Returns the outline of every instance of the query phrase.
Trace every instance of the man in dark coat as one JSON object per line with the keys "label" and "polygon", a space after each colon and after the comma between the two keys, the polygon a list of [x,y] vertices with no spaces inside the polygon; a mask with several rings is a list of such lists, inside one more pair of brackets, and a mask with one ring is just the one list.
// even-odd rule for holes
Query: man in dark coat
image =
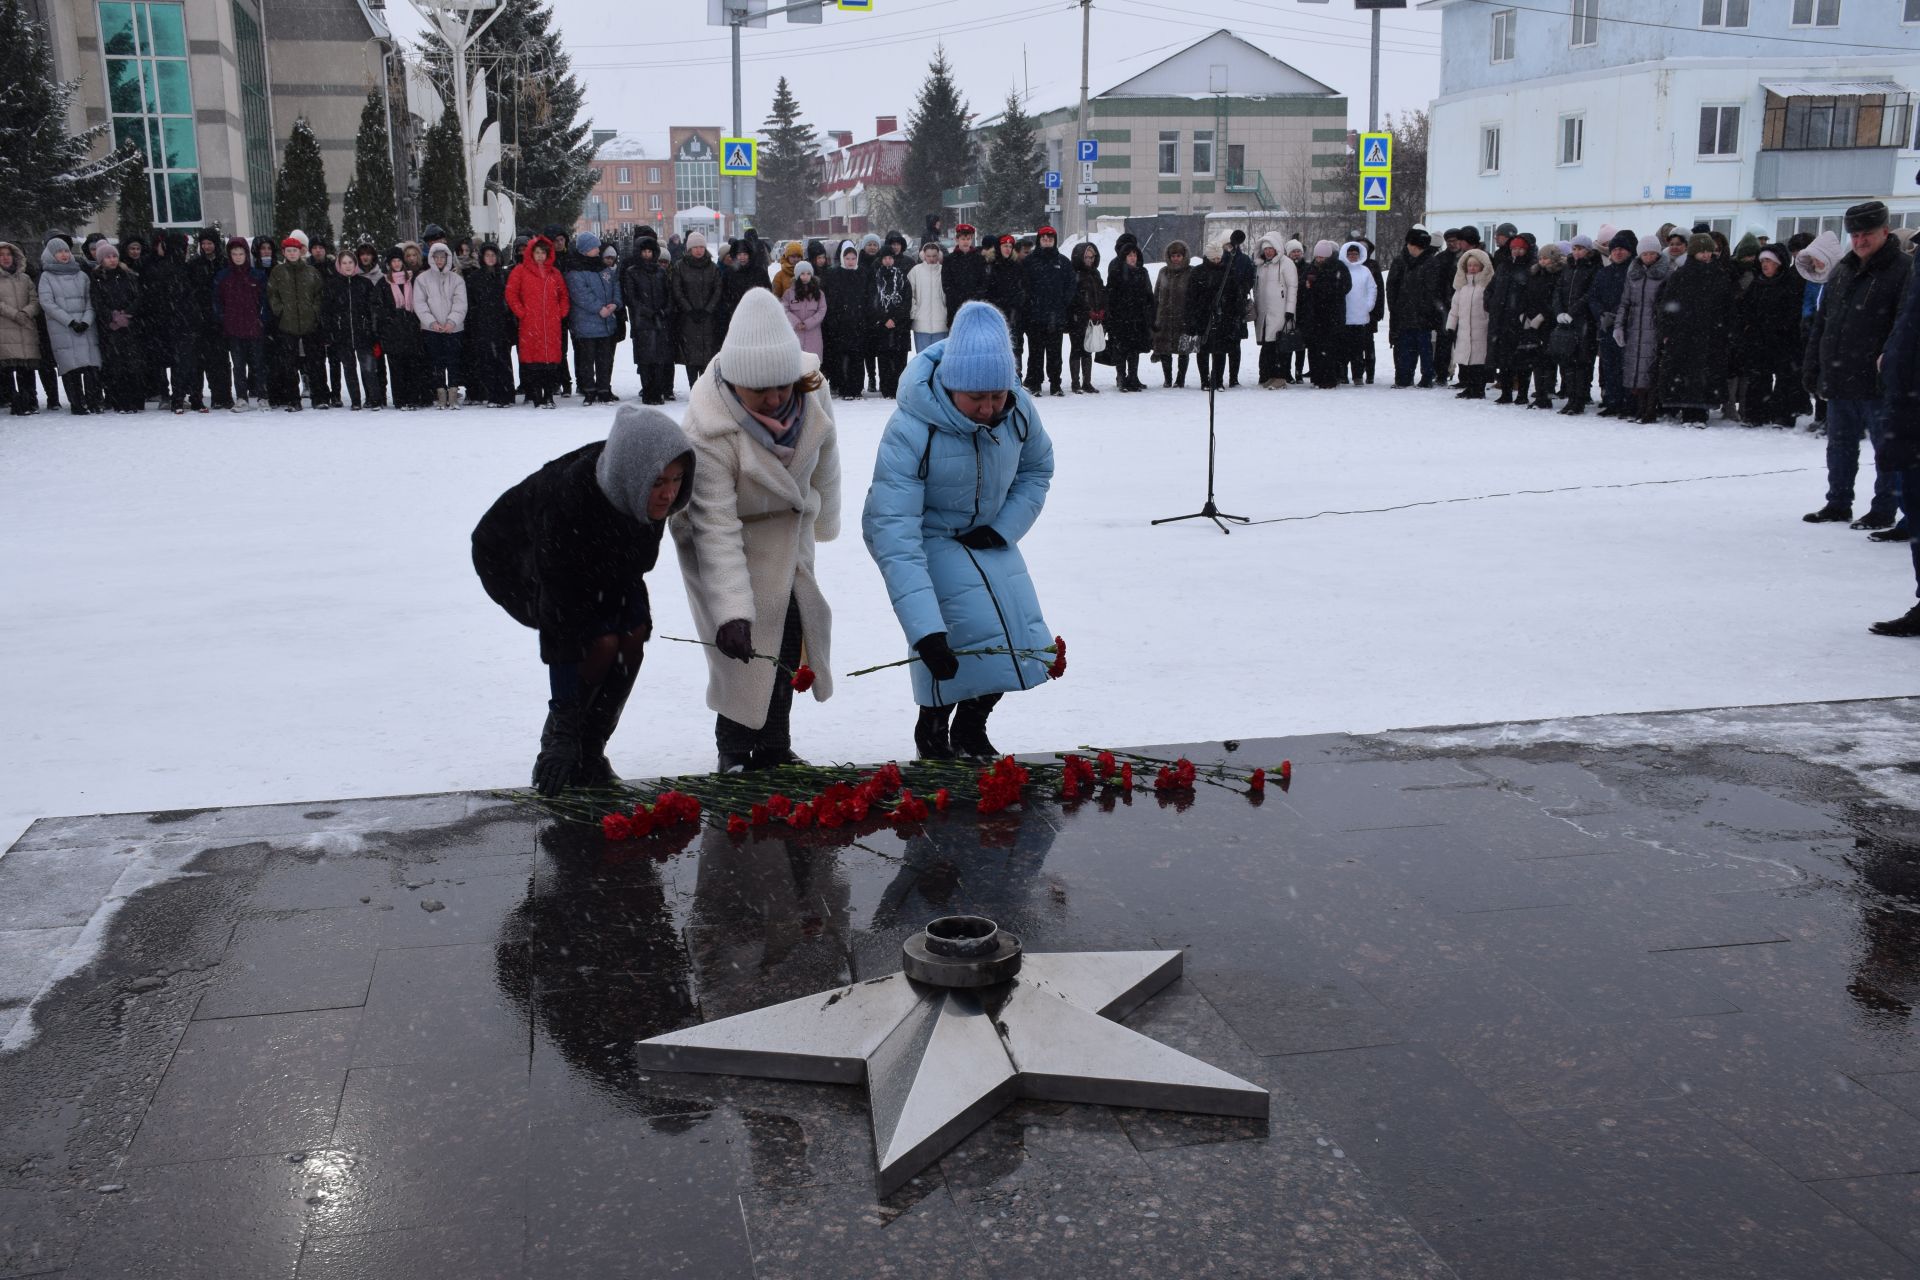
{"label": "man in dark coat", "polygon": [[[1876,470],[1896,474],[1905,522],[1913,524],[1920,506],[1920,272],[1909,271],[1903,302],[1884,346],[1879,371],[1884,388],[1882,436],[1875,458]],[[1872,624],[1869,630],[1881,636],[1920,637],[1920,603],[1899,618]],[[1920,538],[1910,538],[1909,545],[1916,582],[1920,584]]]}
{"label": "man in dark coat", "polygon": [[1623,416],[1627,411],[1629,398],[1624,384],[1623,351],[1613,339],[1628,272],[1636,251],[1637,239],[1630,229],[1620,229],[1604,248],[1608,258],[1596,273],[1586,293],[1587,317],[1594,327],[1602,401],[1599,417]]}
{"label": "man in dark coat", "polygon": [[149,357],[158,365],[159,385],[175,414],[183,414],[189,407],[200,413],[208,410],[199,392],[198,361],[198,314],[193,295],[193,280],[189,273],[191,246],[184,232],[156,233],[155,254],[148,258],[142,277],[143,319],[149,323]]}
{"label": "man in dark coat", "polygon": [[650,406],[664,402],[673,382],[673,347],[668,272],[660,261],[660,249],[656,239],[647,236],[636,241],[635,260],[623,270],[622,295],[627,308],[633,343],[633,358],[642,383],[642,403]]}
{"label": "man in dark coat", "polygon": [[1389,336],[1395,359],[1395,387],[1412,387],[1417,363],[1420,389],[1434,386],[1433,332],[1446,324],[1446,304],[1444,300],[1451,284],[1441,285],[1440,256],[1433,251],[1431,233],[1417,225],[1408,231],[1403,249],[1391,265],[1386,277]]}
{"label": "man in dark coat", "polygon": [[498,408],[513,405],[514,397],[511,354],[517,335],[515,321],[506,301],[506,273],[498,245],[489,240],[481,244],[476,264],[462,272],[467,288],[468,308],[463,331],[467,365],[473,372],[473,392]]}
{"label": "man in dark coat", "polygon": [[1252,314],[1251,297],[1257,281],[1257,266],[1245,249],[1246,235],[1244,230],[1236,229],[1230,234],[1228,249],[1223,261],[1227,269],[1229,294],[1224,304],[1225,310],[1241,318],[1237,334],[1228,350],[1228,373],[1227,386],[1238,387],[1242,348],[1245,337],[1245,317]]}
{"label": "man in dark coat", "polygon": [[214,304],[214,281],[225,266],[223,239],[216,230],[207,227],[197,234],[193,254],[186,268],[186,305],[183,313],[190,318],[190,330],[194,340],[192,365],[185,371],[190,399],[197,399],[204,380],[211,408],[231,410],[232,406],[231,368],[227,343]]}
{"label": "man in dark coat", "polygon": [[1069,324],[1069,312],[1077,288],[1074,269],[1057,247],[1057,233],[1052,226],[1042,226],[1037,233],[1038,246],[1024,262],[1026,309],[1023,319],[1028,344],[1028,361],[1024,385],[1030,394],[1039,395],[1044,370],[1050,395],[1065,395],[1061,385],[1062,352],[1060,344]]}
{"label": "man in dark coat", "polygon": [[1573,240],[1569,260],[1560,280],[1555,301],[1557,330],[1562,357],[1559,364],[1559,386],[1567,402],[1559,411],[1562,415],[1580,416],[1590,402],[1594,367],[1597,350],[1587,299],[1600,267],[1600,261],[1590,237],[1578,234]]}
{"label": "man in dark coat", "polygon": [[976,233],[974,226],[963,222],[955,227],[956,244],[952,252],[946,256],[941,265],[941,279],[948,317],[953,318],[967,301],[988,299],[988,261],[984,252],[975,245]]}
{"label": "man in dark coat", "polygon": [[693,488],[695,455],[681,428],[658,409],[627,405],[620,408],[607,441],[591,443],[550,462],[502,494],[482,518],[472,534],[472,560],[485,590],[514,620],[539,632],[540,658],[549,668],[550,704],[532,784],[546,796],[570,787],[608,787],[618,779],[603,753],[632,689],[653,623],[644,575],[654,567],[667,518],[687,505]]}
{"label": "man in dark coat", "polygon": [[1452,353],[1453,332],[1445,327],[1445,316],[1450,308],[1453,280],[1460,256],[1467,247],[1458,228],[1448,228],[1443,233],[1442,246],[1435,249],[1434,280],[1438,287],[1437,292],[1442,320],[1433,335],[1435,379],[1440,386],[1448,385],[1453,369]]}
{"label": "man in dark coat", "polygon": [[[1803,518],[1812,523],[1850,520],[1861,438],[1880,448],[1884,410],[1877,368],[1913,271],[1912,261],[1888,230],[1889,216],[1885,203],[1873,199],[1847,209],[1844,222],[1853,246],[1834,269],[1810,328],[1801,374],[1808,393],[1826,399],[1828,489],[1826,505]],[[1894,524],[1896,503],[1893,472],[1877,467],[1872,506],[1853,528],[1882,529]]]}
{"label": "man in dark coat", "polygon": [[1711,235],[1697,234],[1690,237],[1688,257],[1661,288],[1658,300],[1659,374],[1662,405],[1680,412],[1682,422],[1705,426],[1710,409],[1723,403],[1735,290]]}

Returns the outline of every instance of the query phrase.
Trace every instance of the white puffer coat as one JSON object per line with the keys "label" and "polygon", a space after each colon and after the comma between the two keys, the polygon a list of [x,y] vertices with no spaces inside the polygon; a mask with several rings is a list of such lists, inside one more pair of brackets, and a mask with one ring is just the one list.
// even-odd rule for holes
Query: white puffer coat
{"label": "white puffer coat", "polygon": [[[1456,267],[1452,284],[1453,294],[1445,327],[1455,334],[1451,357],[1457,365],[1486,365],[1491,361],[1489,319],[1486,303],[1486,290],[1492,280],[1491,258],[1482,250],[1474,248],[1463,253]],[[1478,261],[1481,269],[1478,274],[1469,275],[1464,268],[1469,261]]]}
{"label": "white puffer coat", "polygon": [[1283,243],[1278,234],[1270,232],[1260,236],[1259,249],[1274,248],[1276,256],[1271,260],[1261,259],[1257,267],[1254,300],[1257,340],[1262,343],[1273,341],[1281,335],[1287,323],[1295,317],[1299,292],[1297,265],[1283,252]]}
{"label": "white puffer coat", "polygon": [[[834,690],[830,664],[831,611],[815,576],[815,545],[839,536],[841,486],[836,430],[825,388],[808,396],[793,457],[787,462],[742,431],[727,403],[715,361],[695,383],[682,427],[696,449],[695,479],[690,504],[669,523],[698,638],[711,642],[722,623],[743,618],[751,621],[753,652],[777,655],[790,596],[799,607],[806,663],[817,672],[812,696],[824,702]],[[708,647],[708,708],[750,729],[763,727],[777,673],[773,663],[757,660],[743,664]],[[811,373],[819,362],[809,354],[803,364]]]}

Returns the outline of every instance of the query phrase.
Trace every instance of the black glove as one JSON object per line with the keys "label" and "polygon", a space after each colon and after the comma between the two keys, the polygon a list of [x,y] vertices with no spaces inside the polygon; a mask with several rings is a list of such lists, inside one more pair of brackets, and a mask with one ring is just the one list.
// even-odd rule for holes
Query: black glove
{"label": "black glove", "polygon": [[1291,334],[1295,333],[1297,328],[1296,319],[1294,315],[1289,314],[1286,318],[1282,332],[1286,334]]}
{"label": "black glove", "polygon": [[751,630],[751,623],[743,618],[724,623],[718,630],[715,640],[716,646],[723,655],[745,663],[750,662],[753,656]]}
{"label": "black glove", "polygon": [[78,320],[69,321],[69,327],[75,334],[83,334],[88,331],[89,325],[85,322]]}
{"label": "black glove", "polygon": [[1007,543],[1003,536],[990,526],[981,526],[957,536],[956,540],[970,549],[979,550],[995,549],[1005,547]]}
{"label": "black glove", "polygon": [[959,673],[959,661],[949,646],[946,632],[936,632],[928,635],[916,642],[914,647],[932,675],[938,680],[950,680]]}
{"label": "black glove", "polygon": [[537,757],[532,774],[533,785],[540,795],[550,797],[559,795],[574,779],[579,767],[579,747],[577,742],[570,742],[543,749]]}

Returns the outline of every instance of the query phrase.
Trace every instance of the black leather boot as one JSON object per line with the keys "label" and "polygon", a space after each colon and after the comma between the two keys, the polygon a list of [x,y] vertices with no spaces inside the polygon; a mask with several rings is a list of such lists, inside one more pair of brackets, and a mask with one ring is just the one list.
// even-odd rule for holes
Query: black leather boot
{"label": "black leather boot", "polygon": [[950,744],[955,755],[989,759],[997,758],[999,753],[988,738],[986,732],[986,723],[996,705],[1003,695],[997,693],[964,700],[956,705],[950,731]]}
{"label": "black leather boot", "polygon": [[920,708],[914,734],[917,758],[929,760],[948,760],[956,758],[949,734],[949,723],[954,709],[952,705]]}
{"label": "black leather boot", "polygon": [[549,713],[542,731],[541,748],[532,770],[532,784],[543,796],[555,796],[574,783],[581,759],[581,734],[583,709],[580,703],[549,701]]}
{"label": "black leather boot", "polygon": [[617,661],[589,699],[581,720],[579,765],[574,785],[587,788],[610,788],[618,783],[619,778],[605,754],[605,747],[615,729],[637,678],[638,664],[630,666]]}

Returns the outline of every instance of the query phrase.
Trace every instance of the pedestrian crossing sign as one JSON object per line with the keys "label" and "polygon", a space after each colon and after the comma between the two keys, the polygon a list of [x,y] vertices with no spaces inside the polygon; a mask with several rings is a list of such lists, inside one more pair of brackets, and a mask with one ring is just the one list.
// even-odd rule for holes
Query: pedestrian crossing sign
{"label": "pedestrian crossing sign", "polygon": [[841,11],[864,12],[872,12],[874,5],[874,0],[836,0],[836,8]]}
{"label": "pedestrian crossing sign", "polygon": [[724,177],[751,177],[757,175],[757,139],[741,137],[722,137],[720,175]]}
{"label": "pedestrian crossing sign", "polygon": [[1384,174],[1362,175],[1359,195],[1358,208],[1362,211],[1386,211],[1390,209],[1391,176]]}
{"label": "pedestrian crossing sign", "polygon": [[1390,132],[1369,132],[1361,135],[1360,169],[1363,173],[1376,172],[1384,173],[1390,171],[1392,154],[1392,136]]}

